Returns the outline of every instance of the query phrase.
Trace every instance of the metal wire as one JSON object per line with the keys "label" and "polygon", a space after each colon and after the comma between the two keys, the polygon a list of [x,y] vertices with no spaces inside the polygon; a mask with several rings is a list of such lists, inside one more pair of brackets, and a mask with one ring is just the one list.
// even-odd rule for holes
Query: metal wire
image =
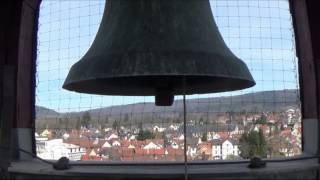
{"label": "metal wire", "polygon": [[186,78],[184,75],[182,81],[183,81],[182,85],[183,83],[183,123],[184,141],[184,164],[185,176],[185,180],[189,179],[188,178],[188,165],[187,148],[187,116],[186,118],[187,114],[186,99]]}

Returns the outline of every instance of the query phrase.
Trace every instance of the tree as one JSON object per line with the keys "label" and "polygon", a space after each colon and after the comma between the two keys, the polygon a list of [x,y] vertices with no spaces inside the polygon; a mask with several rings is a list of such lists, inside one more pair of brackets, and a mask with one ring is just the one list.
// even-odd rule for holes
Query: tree
{"label": "tree", "polygon": [[164,141],[164,147],[166,147],[170,144],[169,143],[168,139],[165,133],[163,131],[162,133],[162,138]]}
{"label": "tree", "polygon": [[178,124],[183,121],[178,117],[178,118],[173,119],[173,123]]}
{"label": "tree", "polygon": [[257,119],[256,124],[267,124],[267,119],[266,115],[263,114]]}
{"label": "tree", "polygon": [[201,139],[202,142],[206,142],[207,140],[207,133],[205,132],[203,132]]}
{"label": "tree", "polygon": [[64,118],[63,125],[64,123],[64,127],[67,131],[69,128],[69,119],[68,118]]}
{"label": "tree", "polygon": [[230,154],[226,156],[226,160],[236,160],[239,158],[233,154]]}
{"label": "tree", "polygon": [[108,123],[109,125],[109,118],[107,117],[104,119],[105,120],[100,123],[99,124],[101,130],[104,130],[107,126]]}
{"label": "tree", "polygon": [[81,128],[81,120],[79,116],[76,121],[75,129],[76,128],[78,130],[82,129]]}
{"label": "tree", "polygon": [[268,154],[272,157],[285,157],[285,154],[281,152],[281,149],[284,147],[288,148],[291,147],[286,145],[286,144],[290,144],[290,142],[286,137],[279,135],[281,134],[277,134],[273,136],[268,140],[268,142],[270,145],[268,148]]}
{"label": "tree", "polygon": [[138,132],[137,140],[142,141],[143,141],[147,139],[154,139],[155,137],[155,136],[152,132],[148,130],[144,130],[140,129],[139,134]]}
{"label": "tree", "polygon": [[141,130],[143,129],[143,126],[141,120],[138,125],[138,129]]}
{"label": "tree", "polygon": [[109,120],[108,115],[105,119],[104,123],[107,124],[109,124]]}
{"label": "tree", "polygon": [[245,159],[251,158],[250,157],[250,148],[249,137],[249,133],[246,133],[242,134],[242,135],[239,140],[239,144],[240,156]]}
{"label": "tree", "polygon": [[59,118],[58,121],[58,127],[61,128],[62,123],[63,125],[62,118]]}
{"label": "tree", "polygon": [[258,153],[261,157],[266,157],[267,155],[267,149],[268,149],[266,140],[263,133],[261,129],[259,129],[259,130],[258,134],[259,133],[258,137],[259,137]]}
{"label": "tree", "polygon": [[128,114],[125,114],[123,121],[126,125],[129,121],[129,117]]}
{"label": "tree", "polygon": [[91,122],[91,116],[89,112],[87,111],[82,115],[81,124],[81,125],[87,128],[88,128]]}
{"label": "tree", "polygon": [[248,133],[244,133],[242,136],[241,135],[239,148],[240,152],[240,156],[245,159],[251,158],[257,156],[262,157],[266,157],[267,155],[267,144],[264,136],[260,128],[259,131],[259,132],[253,130]]}
{"label": "tree", "polygon": [[116,120],[115,119],[112,125],[112,128],[117,131],[118,131],[120,127],[120,123]]}
{"label": "tree", "polygon": [[153,133],[155,137],[155,139],[163,139],[163,132],[160,132],[156,130],[154,133],[153,131]]}
{"label": "tree", "polygon": [[227,111],[228,117],[229,115],[229,120],[228,124],[231,124],[232,123],[234,118],[234,114],[235,114],[233,110],[229,110],[231,111]]}
{"label": "tree", "polygon": [[201,117],[199,121],[199,124],[202,125],[204,124],[204,121],[202,117]]}

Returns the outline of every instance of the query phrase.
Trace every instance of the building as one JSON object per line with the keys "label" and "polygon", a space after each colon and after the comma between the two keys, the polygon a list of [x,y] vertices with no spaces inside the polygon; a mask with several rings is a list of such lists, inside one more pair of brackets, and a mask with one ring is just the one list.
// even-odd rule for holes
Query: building
{"label": "building", "polygon": [[222,160],[229,159],[231,156],[232,158],[230,159],[232,159],[239,156],[239,150],[238,145],[236,142],[236,141],[229,139],[225,139],[224,141],[220,139],[218,140],[213,140],[212,143],[212,159],[218,160],[219,159],[224,159]]}
{"label": "building", "polygon": [[85,148],[72,144],[67,143],[63,143],[63,139],[51,139],[53,140],[43,141],[42,142],[40,147],[37,147],[38,152],[38,156],[44,159],[57,160],[61,158],[62,157],[66,157],[70,159],[71,160],[76,161],[81,160],[81,156],[85,154],[86,152]]}
{"label": "building", "polygon": [[221,149],[222,147],[221,154],[222,159],[227,159],[230,157],[228,156],[233,156],[237,157],[239,155],[239,151],[237,143],[235,141],[229,139],[225,140],[222,144]]}

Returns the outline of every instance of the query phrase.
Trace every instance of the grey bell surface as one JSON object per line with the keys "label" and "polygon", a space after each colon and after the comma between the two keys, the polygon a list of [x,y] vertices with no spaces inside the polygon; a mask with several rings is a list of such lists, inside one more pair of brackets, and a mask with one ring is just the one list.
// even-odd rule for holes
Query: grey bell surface
{"label": "grey bell surface", "polygon": [[[157,0],[107,0],[104,13],[100,27],[93,43],[85,55],[76,63],[72,67],[64,83],[63,88],[72,91],[84,93],[106,95],[143,96],[156,96],[156,105],[172,105],[174,95],[183,95],[200,94],[238,90],[254,86],[255,82],[245,63],[234,55],[226,45],[214,20],[208,0],[175,0],[171,1]],[[185,77],[185,88],[182,82]]]}

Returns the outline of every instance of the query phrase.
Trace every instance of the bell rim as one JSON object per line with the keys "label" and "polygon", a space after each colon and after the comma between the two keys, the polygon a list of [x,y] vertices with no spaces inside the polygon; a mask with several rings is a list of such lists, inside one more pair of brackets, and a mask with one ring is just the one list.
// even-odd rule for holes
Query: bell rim
{"label": "bell rim", "polygon": [[[183,78],[186,78],[186,86],[185,95],[200,94],[206,94],[223,92],[240,90],[250,88],[256,85],[256,83],[252,77],[246,78],[237,77],[220,75],[208,75],[180,74],[166,74],[166,75],[149,74],[147,75],[121,75],[106,77],[98,77],[87,79],[83,79],[78,81],[70,82],[65,81],[62,87],[67,90],[82,93],[102,95],[107,95],[130,96],[153,96],[157,94],[154,90],[154,92],[146,91],[146,88],[141,87],[136,89],[140,89],[141,92],[137,91],[130,91],[133,87],[127,83],[122,85],[116,85],[118,92],[114,91],[100,91],[84,90],[83,84],[89,85],[90,83],[94,84],[98,81],[112,80],[113,81],[124,80],[125,82],[129,82],[138,78],[150,78],[148,79],[157,78],[162,78],[165,80],[169,78],[179,78],[181,83],[183,82]],[[194,78],[200,78],[204,80],[208,79],[210,80],[204,83],[211,85],[212,84],[211,88],[204,90],[193,87],[193,84],[188,83],[188,80]],[[222,87],[224,88],[212,88],[214,83],[209,83],[215,79],[219,82],[229,82]],[[182,85],[180,90],[175,90],[174,95],[183,95]],[[235,86],[229,85],[235,83],[241,84],[237,86]],[[149,89],[155,89],[153,85]],[[125,90],[119,90],[123,88]]]}

